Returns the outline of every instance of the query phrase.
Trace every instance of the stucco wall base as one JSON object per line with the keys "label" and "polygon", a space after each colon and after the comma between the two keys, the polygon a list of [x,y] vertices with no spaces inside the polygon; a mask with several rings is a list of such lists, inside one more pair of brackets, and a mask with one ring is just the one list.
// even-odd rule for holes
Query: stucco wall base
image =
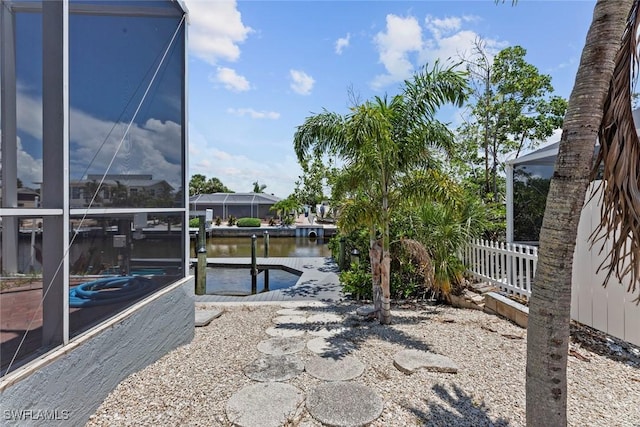
{"label": "stucco wall base", "polygon": [[194,279],[190,277],[133,306],[135,310],[113,324],[108,321],[97,327],[100,331],[71,350],[67,350],[63,347],[45,358],[51,359],[48,363],[35,363],[25,366],[22,371],[34,370],[0,391],[0,425],[44,425],[84,425],[110,392],[126,377],[152,363],[168,352],[191,341],[194,335],[195,304],[193,295]]}

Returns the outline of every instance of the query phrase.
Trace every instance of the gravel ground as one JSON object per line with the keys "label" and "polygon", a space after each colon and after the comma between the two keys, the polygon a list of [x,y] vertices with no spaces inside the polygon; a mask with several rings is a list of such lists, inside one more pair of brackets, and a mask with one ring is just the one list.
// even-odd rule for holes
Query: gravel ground
{"label": "gravel ground", "polygon": [[[393,307],[393,325],[383,327],[371,321],[362,320],[355,315],[356,303],[342,303],[330,307],[331,312],[343,314],[350,331],[340,336],[356,343],[356,349],[351,353],[367,364],[364,373],[354,381],[367,385],[384,399],[384,411],[371,426],[401,426],[416,425],[439,426],[525,426],[525,377],[526,331],[507,321],[480,311],[422,304],[407,304]],[[230,426],[225,414],[226,401],[242,387],[255,383],[242,373],[242,368],[261,356],[256,347],[260,341],[270,337],[264,333],[281,306],[225,306],[223,315],[205,328],[197,328],[194,340],[125,380],[112,392],[88,422],[88,426],[137,425]],[[631,361],[616,361],[574,343],[568,363],[568,421],[571,426],[640,426],[640,368]],[[408,348],[427,350],[448,356],[459,365],[458,375],[420,371],[407,376],[392,366],[395,352]],[[287,383],[307,392],[321,381],[304,372]],[[321,425],[303,409],[300,416],[289,423],[308,427]],[[326,309],[304,308],[306,313],[313,314]],[[306,350],[301,355],[306,360],[312,355]]]}

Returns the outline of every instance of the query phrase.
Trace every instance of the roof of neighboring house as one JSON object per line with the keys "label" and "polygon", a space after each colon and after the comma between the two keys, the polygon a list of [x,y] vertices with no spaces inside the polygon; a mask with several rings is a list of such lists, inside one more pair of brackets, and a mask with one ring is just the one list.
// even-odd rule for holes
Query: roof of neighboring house
{"label": "roof of neighboring house", "polygon": [[229,205],[236,204],[234,205],[261,204],[274,204],[281,200],[280,198],[266,193],[215,193],[211,194],[204,194],[191,196],[189,200],[189,204],[224,204]]}
{"label": "roof of neighboring house", "polygon": [[[520,165],[534,164],[537,165],[549,165],[553,166],[559,150],[559,146],[560,142],[558,141],[522,156],[511,160],[506,161],[507,164],[515,166]],[[638,126],[640,123],[640,108],[633,110],[633,117],[636,124],[636,130],[640,135],[640,127]],[[599,144],[596,143],[595,150],[599,150]]]}

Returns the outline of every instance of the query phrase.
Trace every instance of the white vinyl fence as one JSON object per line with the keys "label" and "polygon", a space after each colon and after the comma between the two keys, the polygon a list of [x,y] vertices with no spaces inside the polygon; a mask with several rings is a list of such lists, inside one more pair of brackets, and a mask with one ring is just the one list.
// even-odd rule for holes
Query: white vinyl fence
{"label": "white vinyl fence", "polygon": [[519,295],[529,300],[536,270],[538,256],[537,247],[519,244],[514,244],[482,240],[476,240],[468,244],[463,254],[462,259],[469,273],[479,280],[490,282],[506,292]]}
{"label": "white vinyl fence", "polygon": [[[605,289],[602,284],[605,273],[597,271],[602,262],[604,255],[599,253],[600,246],[591,248],[588,240],[599,221],[600,209],[597,203],[598,197],[586,201],[581,214],[572,269],[572,287],[571,318],[579,322],[634,344],[640,346],[640,306],[633,301],[638,295],[638,291],[633,294],[626,292],[629,283],[617,283],[613,279]],[[460,256],[469,273],[480,280],[492,283],[507,293],[520,295],[528,299],[531,293],[537,266],[538,248],[533,246],[476,240],[468,245]]]}

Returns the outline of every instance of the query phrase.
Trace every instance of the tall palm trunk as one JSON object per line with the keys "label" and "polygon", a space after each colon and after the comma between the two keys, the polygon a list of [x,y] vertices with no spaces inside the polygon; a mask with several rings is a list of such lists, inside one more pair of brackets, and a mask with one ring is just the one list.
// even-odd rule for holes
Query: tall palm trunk
{"label": "tall palm trunk", "polygon": [[370,253],[369,253],[371,265],[372,277],[372,296],[374,304],[374,308],[380,317],[382,310],[382,300],[381,273],[383,257],[383,251],[381,241],[375,237],[375,231],[373,231],[370,240]]}
{"label": "tall palm trunk", "polygon": [[578,223],[583,205],[593,159],[593,151],[614,67],[614,59],[619,48],[627,17],[634,0],[598,0],[596,6],[567,110],[554,174],[550,187],[540,239],[539,261],[534,289],[529,308],[526,381],[527,426],[565,426],[567,422],[566,413],[567,383],[566,374],[569,336],[572,267]]}

